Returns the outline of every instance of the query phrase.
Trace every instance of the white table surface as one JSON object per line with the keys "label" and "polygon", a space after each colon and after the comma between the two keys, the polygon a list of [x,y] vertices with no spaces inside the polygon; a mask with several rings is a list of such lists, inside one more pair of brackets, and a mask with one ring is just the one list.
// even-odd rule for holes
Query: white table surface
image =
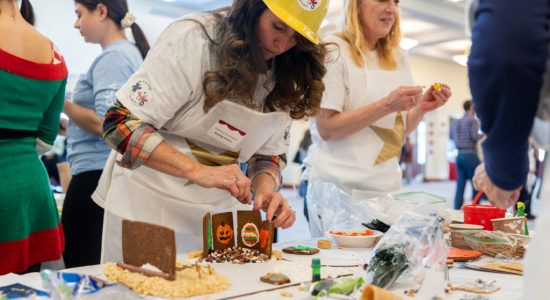
{"label": "white table surface", "polygon": [[[366,272],[359,266],[369,260],[371,249],[334,249],[322,250],[319,254],[312,256],[303,256],[287,254],[283,255],[284,260],[263,263],[239,265],[231,264],[214,264],[215,269],[220,273],[229,277],[231,281],[231,288],[223,293],[209,295],[206,299],[223,299],[236,296],[240,299],[312,299],[308,292],[299,291],[297,286],[283,288],[268,292],[263,292],[247,296],[240,295],[278,287],[259,281],[259,277],[264,275],[268,272],[282,272],[291,278],[291,284],[311,280],[311,258],[316,257],[320,258],[322,265],[345,265],[349,267],[321,267],[321,277],[354,274],[361,277]],[[500,291],[485,296],[489,299],[505,299],[510,300],[521,299],[522,276],[476,271],[456,266],[449,269],[449,278],[452,283],[457,284],[469,282],[480,278],[488,282],[496,280],[496,286],[502,287]],[[44,289],[38,272],[23,275],[9,274],[0,277],[0,287],[16,283],[20,283],[40,290]],[[96,265],[77,268],[67,270],[71,272],[94,275],[103,278],[102,265]],[[285,247],[298,245],[315,246],[317,242],[309,241],[275,244],[274,249],[279,250]],[[461,299],[467,292],[455,292],[446,295],[445,299]],[[292,293],[293,298],[284,298],[279,294],[282,289]],[[485,257],[474,263],[481,264],[491,262],[491,258]],[[395,293],[402,296],[406,299],[416,299],[403,296],[403,289],[397,289]],[[199,296],[191,299],[205,299],[205,296]]]}

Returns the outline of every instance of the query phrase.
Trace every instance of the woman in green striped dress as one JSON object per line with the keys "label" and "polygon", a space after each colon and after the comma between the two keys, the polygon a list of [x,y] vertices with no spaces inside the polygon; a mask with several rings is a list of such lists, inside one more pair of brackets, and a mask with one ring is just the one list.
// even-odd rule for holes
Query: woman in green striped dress
{"label": "woman in green striped dress", "polygon": [[[59,128],[59,118],[63,105],[67,72],[65,64],[49,40],[38,33],[32,26],[34,19],[29,0],[0,0],[0,240],[0,275],[12,272],[19,273],[39,270],[40,262],[56,260],[61,257],[64,240],[53,195],[50,189],[47,173],[39,158],[39,153],[46,151],[53,143]],[[19,11],[18,4],[22,6]]]}

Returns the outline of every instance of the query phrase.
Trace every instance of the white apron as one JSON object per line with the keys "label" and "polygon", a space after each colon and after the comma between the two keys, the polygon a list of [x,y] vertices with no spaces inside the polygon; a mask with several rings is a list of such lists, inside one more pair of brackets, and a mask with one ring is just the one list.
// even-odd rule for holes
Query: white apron
{"label": "white apron", "polygon": [[[312,135],[318,139],[309,151],[310,178],[307,197],[308,211],[310,215],[310,228],[312,237],[321,237],[326,230],[341,228],[361,228],[361,223],[367,220],[366,212],[359,200],[383,196],[400,191],[402,174],[399,164],[399,156],[406,126],[406,112],[392,113],[378,120],[372,125],[343,139],[325,142],[320,139],[314,122],[311,127]],[[411,73],[407,71],[395,71],[369,70],[365,68],[348,68],[349,76],[349,102],[344,110],[348,111],[356,109],[379,100],[400,86],[413,86]]]}
{"label": "white apron", "polygon": [[[102,249],[102,262],[121,259],[121,237],[120,232],[121,218],[153,223],[173,228],[176,232],[178,254],[200,249],[202,245],[202,217],[207,212],[220,212],[238,209],[248,209],[252,207],[241,204],[226,191],[214,188],[206,189],[184,179],[165,174],[144,166],[134,170],[124,169],[115,163],[122,156],[114,151],[110,156],[93,197],[96,202],[106,210]],[[160,130],[158,131],[169,144],[189,157],[195,158],[205,165],[214,160],[220,164],[229,164],[247,160],[261,149],[262,154],[275,155],[280,146],[286,128],[290,121],[288,114],[281,112],[262,113],[229,101],[223,101],[214,106],[207,114],[201,113],[202,107],[197,106],[197,113],[187,114],[191,118],[196,118],[189,127],[189,122],[179,128],[173,128],[170,133]]]}

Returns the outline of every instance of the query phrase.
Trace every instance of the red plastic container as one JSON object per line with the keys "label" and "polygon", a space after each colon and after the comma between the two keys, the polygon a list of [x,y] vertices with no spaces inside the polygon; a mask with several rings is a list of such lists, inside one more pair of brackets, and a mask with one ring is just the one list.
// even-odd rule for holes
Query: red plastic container
{"label": "red plastic container", "polygon": [[477,205],[478,200],[483,193],[482,191],[479,191],[471,205],[466,205],[463,207],[464,215],[464,224],[474,224],[483,226],[484,230],[488,230],[493,231],[493,227],[491,219],[501,218],[505,217],[506,210],[499,208],[495,206],[487,205]]}

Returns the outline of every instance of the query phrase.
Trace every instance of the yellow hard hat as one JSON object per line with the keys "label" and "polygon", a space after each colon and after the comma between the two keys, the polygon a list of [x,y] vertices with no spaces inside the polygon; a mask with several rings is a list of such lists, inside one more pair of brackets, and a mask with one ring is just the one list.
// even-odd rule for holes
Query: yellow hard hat
{"label": "yellow hard hat", "polygon": [[329,0],[262,0],[266,5],[274,14],[297,32],[315,44],[319,44],[319,38],[318,31],[325,16],[327,15]]}

